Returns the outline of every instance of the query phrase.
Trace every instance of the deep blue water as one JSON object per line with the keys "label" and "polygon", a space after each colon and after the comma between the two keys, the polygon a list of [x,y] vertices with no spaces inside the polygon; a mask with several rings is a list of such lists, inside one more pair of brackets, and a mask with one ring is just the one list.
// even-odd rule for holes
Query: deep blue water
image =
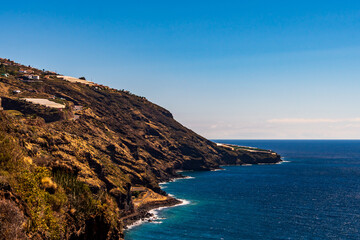
{"label": "deep blue water", "polygon": [[166,191],[181,199],[188,199],[191,204],[160,210],[158,213],[159,217],[158,224],[152,223],[145,223],[126,232],[126,240],[165,239],[169,240],[188,239],[222,239],[226,240],[239,239],[360,239],[360,141],[345,140],[218,140],[215,142],[221,142],[262,148],[274,150],[283,156],[287,162],[275,165],[233,166],[227,166],[224,171],[200,172],[188,172],[184,174],[195,178],[180,180],[163,185]]}

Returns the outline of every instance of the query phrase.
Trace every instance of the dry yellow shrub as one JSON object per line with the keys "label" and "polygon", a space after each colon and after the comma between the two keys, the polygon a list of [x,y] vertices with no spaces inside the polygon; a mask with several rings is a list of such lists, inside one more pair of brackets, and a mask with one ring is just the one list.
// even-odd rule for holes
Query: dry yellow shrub
{"label": "dry yellow shrub", "polygon": [[42,186],[48,191],[51,192],[55,192],[55,191],[57,188],[57,184],[53,182],[51,178],[49,177],[45,177],[41,179]]}
{"label": "dry yellow shrub", "polygon": [[24,161],[29,164],[32,164],[33,162],[32,158],[28,157],[24,157]]}

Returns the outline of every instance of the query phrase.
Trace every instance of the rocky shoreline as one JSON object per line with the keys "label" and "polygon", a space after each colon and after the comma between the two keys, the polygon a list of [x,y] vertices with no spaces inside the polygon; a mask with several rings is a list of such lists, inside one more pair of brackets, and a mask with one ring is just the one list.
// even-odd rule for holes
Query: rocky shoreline
{"label": "rocky shoreline", "polygon": [[124,226],[125,230],[138,221],[146,221],[146,219],[152,219],[150,218],[155,216],[149,212],[152,210],[162,207],[169,207],[177,205],[182,203],[181,201],[175,198],[171,197],[169,197],[169,199],[165,201],[160,201],[156,202],[148,203],[138,209],[137,209],[135,213],[128,216],[123,219]]}

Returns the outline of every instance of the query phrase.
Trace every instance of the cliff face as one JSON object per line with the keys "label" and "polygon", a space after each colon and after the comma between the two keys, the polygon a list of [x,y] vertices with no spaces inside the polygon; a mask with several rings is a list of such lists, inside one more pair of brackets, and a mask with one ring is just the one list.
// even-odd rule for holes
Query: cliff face
{"label": "cliff face", "polygon": [[[99,85],[66,82],[34,68],[27,68],[40,76],[40,81],[21,81],[19,69],[26,66],[12,64],[0,67],[4,71],[11,72],[10,76],[0,78],[1,97],[6,97],[3,106],[5,110],[0,113],[1,133],[4,139],[9,139],[15,143],[17,151],[22,154],[18,159],[5,161],[17,163],[10,168],[7,163],[2,166],[0,186],[8,186],[2,193],[14,194],[22,201],[22,205],[13,201],[7,202],[18,209],[31,208],[23,217],[32,227],[25,228],[26,236],[37,236],[41,238],[94,239],[115,239],[121,236],[122,218],[135,212],[131,187],[140,186],[153,191],[158,194],[165,195],[157,183],[179,176],[175,170],[210,170],[225,164],[262,163],[274,163],[280,161],[279,155],[269,152],[251,152],[244,150],[234,150],[216,145],[183,126],[175,120],[170,112],[140,97],[125,91],[120,91]],[[28,203],[25,190],[20,190],[23,179],[16,175],[23,170],[28,171],[34,184],[49,198],[57,194],[64,200],[55,207],[47,201],[53,221],[65,226],[52,235],[46,229],[49,224],[34,226],[30,224],[37,213],[32,213],[34,207]],[[47,107],[22,102],[19,98],[44,98],[64,104],[67,108],[54,110]],[[57,187],[45,186],[44,180],[47,176]],[[92,210],[88,212],[80,207],[82,201],[89,205]],[[36,175],[40,168],[46,173],[40,176]]]}

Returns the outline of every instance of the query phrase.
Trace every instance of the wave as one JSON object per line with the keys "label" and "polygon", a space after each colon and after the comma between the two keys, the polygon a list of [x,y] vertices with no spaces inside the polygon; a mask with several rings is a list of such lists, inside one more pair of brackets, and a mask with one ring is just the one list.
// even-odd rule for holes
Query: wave
{"label": "wave", "polygon": [[195,177],[190,176],[187,176],[179,178],[174,178],[169,181],[170,182],[175,182],[179,180],[194,179]]}
{"label": "wave", "polygon": [[161,224],[163,222],[161,221],[155,221],[151,223],[157,224]]}
{"label": "wave", "polygon": [[[172,208],[174,207],[188,205],[192,203],[188,200],[182,199],[177,199],[181,202],[177,204],[172,206],[165,206],[156,208],[149,211],[149,213],[157,219],[160,219],[159,216],[158,215],[159,211],[160,211],[167,208]],[[175,196],[171,194],[170,194],[169,195],[173,197]],[[161,219],[165,219],[166,218],[161,218]]]}
{"label": "wave", "polygon": [[189,176],[186,176],[183,178],[180,179],[195,179],[195,177]]}
{"label": "wave", "polygon": [[126,230],[129,230],[137,226],[139,226],[144,223],[149,221],[146,219],[141,219],[139,220],[138,220],[130,225],[126,226]]}
{"label": "wave", "polygon": [[157,212],[152,212],[152,210],[148,212],[152,215],[149,217],[138,220],[132,224],[126,227],[128,228],[125,229],[129,230],[137,226],[139,226],[144,223],[149,223],[160,224],[163,222],[158,220],[160,220],[166,219],[164,218],[160,218],[157,216]]}
{"label": "wave", "polygon": [[170,180],[167,182],[160,182],[159,184],[162,189],[163,187],[161,186],[166,185],[170,182],[175,182],[179,180],[190,179],[195,179],[195,177],[189,176],[183,176],[185,177],[174,178]]}
{"label": "wave", "polygon": [[178,200],[182,202],[174,206],[182,206],[191,204],[191,201],[183,199],[180,199]]}
{"label": "wave", "polygon": [[[172,206],[168,206],[160,207],[153,209],[148,212],[151,216],[146,218],[141,219],[128,226],[127,225],[127,230],[129,230],[144,223],[148,223],[159,224],[163,223],[163,222],[159,220],[164,220],[167,218],[159,217],[159,212],[164,209],[169,208],[180,206],[189,205],[191,202],[189,200],[181,199],[177,199],[181,202],[180,203]],[[174,195],[168,194],[172,196]]]}
{"label": "wave", "polygon": [[214,169],[210,171],[224,171],[226,169],[220,168],[218,169]]}
{"label": "wave", "polygon": [[288,160],[287,161],[285,157],[281,157],[281,159],[282,161],[275,164],[281,164],[290,162],[292,162]]}
{"label": "wave", "polygon": [[[184,199],[177,199],[181,202],[177,204],[172,206],[165,206],[156,208],[149,211],[149,213],[156,217],[158,220],[158,215],[159,211],[160,211],[167,208],[172,208],[174,207],[187,205],[191,204],[191,201]],[[168,196],[175,197],[175,196],[171,194],[167,194],[170,195]]]}
{"label": "wave", "polygon": [[284,163],[288,163],[292,161],[282,161],[275,164],[279,165]]}

